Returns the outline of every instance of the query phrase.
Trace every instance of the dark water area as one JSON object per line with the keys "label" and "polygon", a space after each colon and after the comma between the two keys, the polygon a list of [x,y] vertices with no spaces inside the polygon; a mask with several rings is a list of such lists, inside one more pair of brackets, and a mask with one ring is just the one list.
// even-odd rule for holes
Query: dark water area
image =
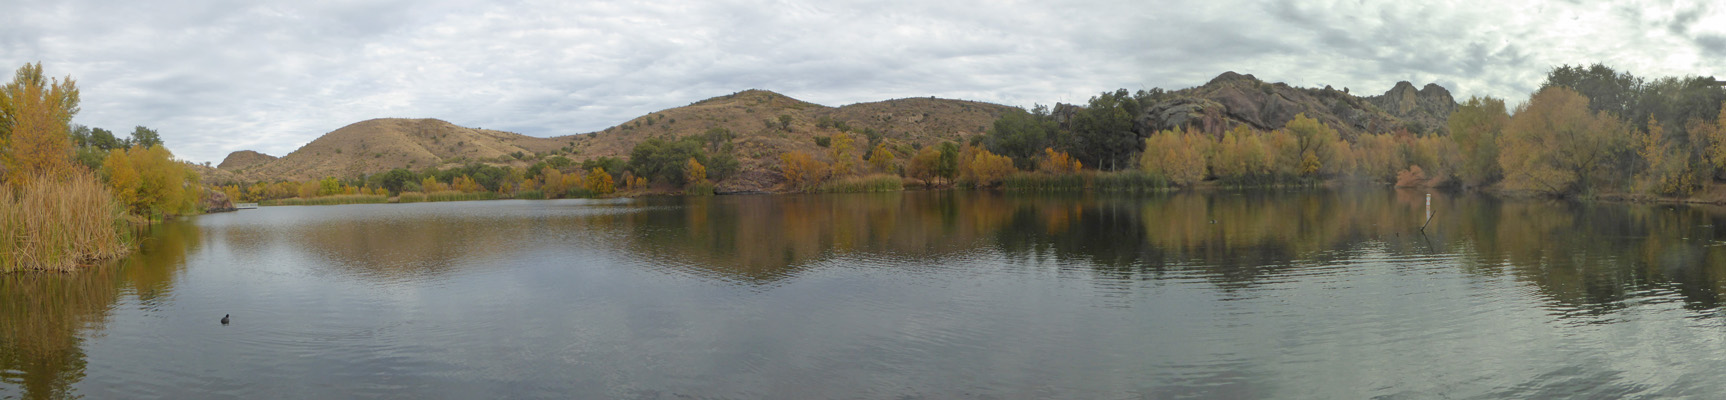
{"label": "dark water area", "polygon": [[1422,234],[1426,193],[1385,189],[1065,196],[960,192],[394,204],[265,208],[205,216],[154,226],[138,254],[115,264],[77,273],[0,275],[0,398],[1370,398],[1533,398],[1712,397],[1726,392],[1726,326],[1721,293],[1726,283],[1726,210],[1696,206],[1567,203],[1435,193],[1432,224]]}

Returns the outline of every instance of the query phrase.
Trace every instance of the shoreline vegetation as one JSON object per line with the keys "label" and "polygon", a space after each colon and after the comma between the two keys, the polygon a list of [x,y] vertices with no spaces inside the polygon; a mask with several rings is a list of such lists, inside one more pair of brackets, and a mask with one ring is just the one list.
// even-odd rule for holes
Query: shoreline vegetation
{"label": "shoreline vegetation", "polygon": [[[1484,192],[1500,195],[1609,201],[1726,203],[1726,134],[1726,85],[1711,77],[1640,78],[1602,65],[1554,67],[1536,92],[1512,109],[1502,98],[1474,97],[1458,103],[1443,95],[1446,113],[1436,125],[1408,120],[1399,126],[1349,124],[1335,116],[1349,110],[1382,111],[1356,101],[1332,111],[1310,109],[1271,123],[1233,119],[1209,108],[1184,111],[1189,118],[1165,130],[1145,118],[1156,104],[1211,104],[1184,91],[1147,90],[1102,92],[1084,104],[1010,108],[969,136],[951,131],[937,139],[896,136],[825,116],[793,148],[739,150],[739,134],[718,125],[699,133],[645,137],[623,157],[593,157],[579,162],[561,153],[513,153],[497,160],[419,169],[398,168],[374,174],[301,181],[259,181],[203,186],[193,166],[173,159],[154,130],[139,126],[124,140],[107,130],[70,124],[78,109],[74,81],[47,79],[38,64],[24,66],[0,94],[0,151],[4,158],[4,205],[53,200],[67,209],[105,209],[100,199],[109,198],[123,211],[110,218],[131,223],[59,220],[10,207],[0,218],[0,233],[6,233],[0,270],[66,270],[123,255],[105,240],[99,244],[84,239],[110,237],[130,249],[129,229],[141,222],[203,212],[205,200],[220,199],[268,206],[397,203],[507,199],[543,199],[747,193],[844,193],[936,189],[976,189],[1021,192],[1129,192],[1368,185]],[[1218,81],[1227,88],[1258,91],[1301,90],[1358,101],[1334,89],[1293,89],[1226,72]],[[754,134],[786,139],[792,132],[809,128],[782,114]],[[77,181],[82,173],[103,184],[108,191],[92,191],[83,184],[32,184],[45,175]],[[114,234],[82,234],[92,229],[112,229]]]}
{"label": "shoreline vegetation", "polygon": [[134,231],[158,220],[202,212],[203,192],[198,175],[187,163],[175,160],[155,131],[138,125],[129,139],[119,139],[109,131],[72,125],[70,121],[79,111],[79,91],[73,78],[49,78],[39,63],[19,67],[11,81],[0,87],[0,273],[31,270],[68,271],[124,257],[137,245]]}

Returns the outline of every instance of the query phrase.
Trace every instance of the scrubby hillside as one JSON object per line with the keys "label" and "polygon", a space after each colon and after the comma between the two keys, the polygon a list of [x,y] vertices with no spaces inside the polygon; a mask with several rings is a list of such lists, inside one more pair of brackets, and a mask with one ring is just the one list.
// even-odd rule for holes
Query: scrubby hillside
{"label": "scrubby hillside", "polygon": [[254,166],[271,162],[278,158],[258,152],[249,150],[243,150],[230,153],[216,168],[230,171],[243,169]]}
{"label": "scrubby hillside", "polygon": [[731,144],[744,172],[772,170],[783,152],[801,150],[820,156],[824,152],[815,139],[841,133],[852,134],[859,144],[873,139],[887,143],[907,158],[914,147],[950,140],[958,141],[985,132],[990,124],[1011,107],[978,102],[928,98],[912,98],[832,107],[806,102],[766,90],[749,90],[643,115],[599,132],[544,138],[492,130],[465,128],[435,119],[379,119],[364,121],[338,129],[277,160],[261,160],[255,152],[236,152],[220,165],[222,170],[235,173],[243,181],[305,180],[331,176],[345,178],[403,168],[415,169],[475,162],[523,166],[538,158],[560,155],[579,161],[601,157],[626,157],[637,144],[652,138],[671,140],[705,133],[718,127],[734,134]]}
{"label": "scrubby hillside", "polygon": [[304,180],[332,177],[344,178],[381,172],[400,167],[421,168],[452,163],[491,161],[500,162],[541,152],[555,151],[569,143],[555,139],[532,137],[508,132],[460,127],[438,119],[373,119],[352,124],[328,133],[295,151],[278,159],[249,165],[238,161],[233,167],[226,161],[220,166],[224,170],[234,172],[244,180]]}

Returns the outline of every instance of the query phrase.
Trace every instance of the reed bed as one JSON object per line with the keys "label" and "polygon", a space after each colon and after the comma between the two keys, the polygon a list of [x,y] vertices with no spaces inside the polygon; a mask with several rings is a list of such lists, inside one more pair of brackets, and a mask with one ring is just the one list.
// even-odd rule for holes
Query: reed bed
{"label": "reed bed", "polygon": [[512,197],[515,199],[542,200],[547,198],[544,192],[539,190],[530,190],[526,191],[519,191]]}
{"label": "reed bed", "polygon": [[1013,191],[1050,192],[1077,192],[1086,191],[1109,192],[1146,192],[1171,189],[1171,185],[1167,180],[1155,175],[1137,171],[1122,171],[1120,172],[1087,172],[1072,174],[1055,174],[1024,172],[1009,176],[1003,180],[1002,190]]}
{"label": "reed bed", "polygon": [[464,192],[451,190],[449,191],[441,191],[429,193],[413,192],[402,192],[398,198],[398,203],[433,202],[458,201],[489,200],[493,200],[497,198],[497,194],[493,192]]}
{"label": "reed bed", "polygon": [[685,196],[711,196],[715,194],[716,185],[709,182],[694,182],[687,185],[684,192]]}
{"label": "reed bed", "polygon": [[288,206],[321,205],[366,204],[386,203],[389,196],[381,195],[356,195],[335,195],[310,198],[290,198],[271,200],[266,200],[260,203],[261,206]]}
{"label": "reed bed", "polygon": [[902,191],[904,187],[903,181],[899,176],[884,174],[872,174],[868,175],[844,178],[821,184],[811,191],[829,193],[857,193]]}
{"label": "reed bed", "polygon": [[58,177],[37,177],[16,188],[9,185],[0,186],[0,272],[31,270],[70,271],[83,264],[121,257],[130,251],[132,219],[128,216],[106,186],[89,173],[74,173]]}

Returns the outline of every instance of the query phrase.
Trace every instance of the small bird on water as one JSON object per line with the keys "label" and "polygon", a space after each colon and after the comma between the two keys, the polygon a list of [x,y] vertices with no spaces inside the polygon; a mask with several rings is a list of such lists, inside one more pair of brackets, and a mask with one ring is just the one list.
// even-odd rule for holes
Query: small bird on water
{"label": "small bird on water", "polygon": [[219,322],[223,325],[229,325],[230,321],[230,316],[229,314],[225,314],[223,318]]}

